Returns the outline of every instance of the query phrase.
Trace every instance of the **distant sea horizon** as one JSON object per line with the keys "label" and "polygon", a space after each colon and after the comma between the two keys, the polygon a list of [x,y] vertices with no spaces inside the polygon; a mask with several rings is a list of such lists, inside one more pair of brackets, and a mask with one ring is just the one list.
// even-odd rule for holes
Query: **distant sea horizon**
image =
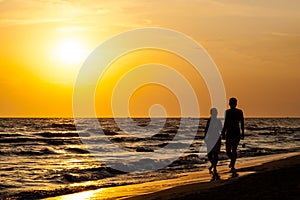
{"label": "distant sea horizon", "polygon": [[[159,119],[164,118],[182,118],[205,119],[211,117],[209,116],[203,116],[197,117],[193,116],[189,117],[171,116],[165,117],[164,116],[158,117],[137,116],[131,117],[125,117],[127,116],[120,117],[106,116],[102,116],[100,117],[96,117],[97,119],[101,119],[101,118],[105,119],[106,118],[110,119],[115,118],[121,118],[119,119],[126,118],[134,118],[138,119],[139,118],[155,118]],[[46,118],[53,119],[58,119],[62,118],[69,119],[73,119],[77,118],[77,117],[71,116],[0,116],[0,119],[10,118],[21,119],[25,118],[32,119],[36,119],[34,118],[41,119],[48,119]],[[258,118],[267,119],[275,118],[282,119],[288,118],[295,119],[299,119],[300,117],[300,116],[244,116],[245,119],[260,119]],[[92,118],[96,118],[94,117],[79,117],[80,118],[85,118],[89,119]]]}

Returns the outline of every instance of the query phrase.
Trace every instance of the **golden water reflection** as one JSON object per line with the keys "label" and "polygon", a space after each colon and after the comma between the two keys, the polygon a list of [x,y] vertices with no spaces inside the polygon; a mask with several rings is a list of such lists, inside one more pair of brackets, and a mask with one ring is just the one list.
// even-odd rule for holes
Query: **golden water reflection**
{"label": "golden water reflection", "polygon": [[84,191],[86,192],[82,192],[73,194],[65,195],[57,197],[53,197],[44,199],[45,200],[91,200],[94,195],[95,198],[95,191]]}

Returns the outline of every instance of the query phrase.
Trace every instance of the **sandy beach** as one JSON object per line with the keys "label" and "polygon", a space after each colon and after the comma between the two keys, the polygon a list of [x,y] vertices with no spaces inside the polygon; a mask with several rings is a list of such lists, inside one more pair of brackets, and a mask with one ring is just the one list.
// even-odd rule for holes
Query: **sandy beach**
{"label": "sandy beach", "polygon": [[49,198],[47,200],[87,199],[93,200],[100,199],[230,199],[298,199],[300,188],[300,175],[299,171],[300,163],[300,152],[293,152],[295,153],[278,154],[248,158],[240,158],[237,162],[237,168],[236,173],[231,173],[226,165],[217,167],[221,180],[212,181],[210,175],[207,170],[187,173],[184,176],[177,178],[130,185],[99,189],[72,194]]}

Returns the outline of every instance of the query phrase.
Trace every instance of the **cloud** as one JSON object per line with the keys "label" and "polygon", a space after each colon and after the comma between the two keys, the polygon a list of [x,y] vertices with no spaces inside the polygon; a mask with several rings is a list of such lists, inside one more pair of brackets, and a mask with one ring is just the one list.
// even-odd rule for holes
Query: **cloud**
{"label": "cloud", "polygon": [[84,17],[94,16],[98,16],[107,14],[111,11],[100,4],[93,1],[87,1],[85,5],[80,1],[60,0],[56,0],[52,1],[48,0],[30,0],[26,1],[18,0],[3,0],[0,4],[0,24],[5,25],[26,25],[31,24],[60,22],[73,21],[83,21]]}
{"label": "cloud", "polygon": [[300,37],[300,36],[299,32],[297,35],[297,33],[293,33],[279,32],[273,32],[270,34],[274,36],[287,37]]}
{"label": "cloud", "polygon": [[[160,1],[134,0],[120,0],[116,1],[102,0],[29,0],[25,1],[21,0],[3,0],[0,4],[0,25],[20,25],[41,24],[48,23],[59,24],[59,27],[69,27],[75,31],[89,28],[89,30],[111,30],[120,31],[148,26],[156,26],[170,28],[185,32],[189,34],[205,37],[211,39],[215,39],[216,35],[241,35],[241,33],[249,31],[249,33],[260,32],[270,33],[271,32],[286,32],[276,27],[287,27],[282,25],[288,17],[295,16],[294,8],[289,14],[289,6],[283,6],[283,10],[279,9],[281,5],[278,0],[274,0],[277,5],[269,5],[266,0],[262,0],[262,3],[245,0],[190,0],[187,2],[183,0],[178,0],[171,2],[166,0]],[[222,30],[219,33],[215,30]],[[292,7],[297,5],[295,2]]]}
{"label": "cloud", "polygon": [[148,19],[144,19],[144,22],[146,22],[146,24],[152,24],[152,20]]}

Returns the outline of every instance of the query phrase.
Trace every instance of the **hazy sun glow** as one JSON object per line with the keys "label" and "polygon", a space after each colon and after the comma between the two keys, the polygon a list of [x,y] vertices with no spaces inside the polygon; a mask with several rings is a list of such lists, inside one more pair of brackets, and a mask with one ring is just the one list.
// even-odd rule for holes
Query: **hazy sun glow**
{"label": "hazy sun glow", "polygon": [[80,40],[72,39],[67,39],[69,40],[64,40],[58,44],[54,51],[55,59],[63,63],[70,64],[76,64],[82,62],[83,62],[87,55],[87,49],[84,44]]}

